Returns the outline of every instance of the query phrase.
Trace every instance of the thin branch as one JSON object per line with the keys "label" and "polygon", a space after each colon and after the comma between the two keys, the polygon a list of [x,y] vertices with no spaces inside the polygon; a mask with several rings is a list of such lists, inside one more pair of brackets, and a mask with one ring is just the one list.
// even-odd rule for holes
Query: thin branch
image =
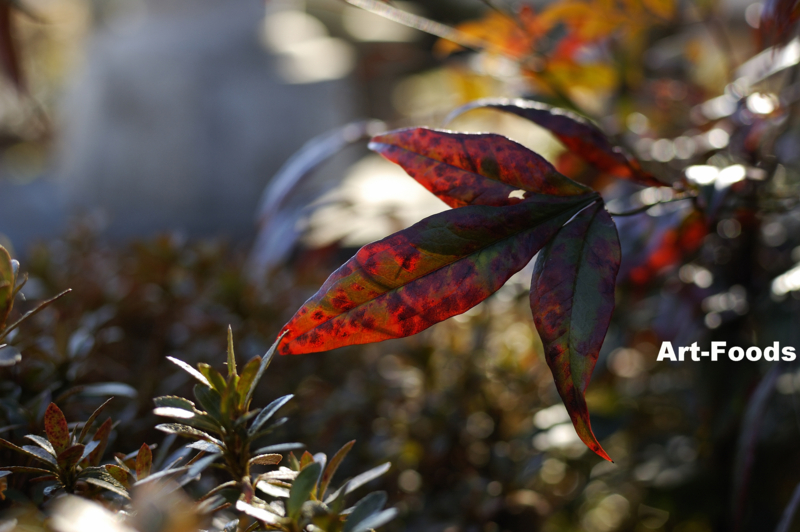
{"label": "thin branch", "polygon": [[626,211],[619,213],[608,212],[610,215],[616,217],[631,216],[643,213],[655,206],[660,205],[671,203],[688,199],[692,199],[697,197],[696,193],[690,195],[686,195],[670,199],[671,200],[660,201],[652,204],[646,205],[630,211]]}

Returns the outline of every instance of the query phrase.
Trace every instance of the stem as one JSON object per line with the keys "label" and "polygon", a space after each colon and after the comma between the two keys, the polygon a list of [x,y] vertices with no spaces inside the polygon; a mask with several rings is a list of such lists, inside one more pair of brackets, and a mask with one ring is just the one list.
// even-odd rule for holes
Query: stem
{"label": "stem", "polygon": [[653,204],[643,206],[636,209],[630,211],[626,211],[619,213],[609,212],[610,215],[616,217],[631,216],[639,214],[645,212],[656,205],[660,205],[670,203],[687,199],[692,199],[697,197],[696,193],[691,195],[686,195],[679,197],[673,198],[669,200],[657,202]]}

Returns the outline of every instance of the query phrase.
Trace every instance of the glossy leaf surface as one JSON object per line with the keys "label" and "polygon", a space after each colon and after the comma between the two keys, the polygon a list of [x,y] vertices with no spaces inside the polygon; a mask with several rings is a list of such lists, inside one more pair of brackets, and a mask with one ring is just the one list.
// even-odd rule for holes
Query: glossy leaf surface
{"label": "glossy leaf surface", "polygon": [[278,348],[282,354],[299,354],[328,350],[347,345],[369,343],[412,335],[452,316],[462,313],[476,305],[500,288],[512,275],[524,267],[539,250],[577,210],[596,198],[592,196],[567,197],[537,196],[516,205],[501,207],[473,205],[434,215],[402,231],[364,247],[344,265],[332,274],[316,294],[301,308],[284,328],[285,337]]}
{"label": "glossy leaf surface", "polygon": [[469,110],[480,108],[490,108],[513,114],[529,120],[551,132],[569,150],[577,154],[599,170],[649,186],[660,186],[664,185],[648,173],[644,171],[636,160],[629,157],[618,148],[612,145],[604,133],[596,126],[583,117],[563,109],[551,107],[543,103],[521,99],[483,99],[465,105],[453,112],[451,118]]}
{"label": "glossy leaf surface", "polygon": [[558,173],[552,165],[540,156],[521,145],[503,136],[494,134],[472,134],[456,133],[419,128],[410,128],[391,132],[374,137],[368,146],[389,160],[398,164],[410,175],[452,208],[473,205],[499,206],[516,204],[527,198],[532,193],[565,196],[588,194],[591,190]]}
{"label": "glossy leaf surface", "polygon": [[597,441],[592,431],[584,395],[609,325],[614,306],[615,281],[620,262],[620,249],[615,224],[602,204],[598,203],[585,209],[563,228],[545,248],[537,259],[531,287],[531,306],[536,326],[543,343],[547,362],[553,374],[556,386],[579,436],[586,445],[601,457],[611,460]]}

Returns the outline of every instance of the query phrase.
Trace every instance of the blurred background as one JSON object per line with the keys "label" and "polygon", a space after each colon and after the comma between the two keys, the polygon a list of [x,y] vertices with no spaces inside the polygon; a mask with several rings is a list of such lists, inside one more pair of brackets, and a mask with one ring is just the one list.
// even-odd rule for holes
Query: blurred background
{"label": "blurred background", "polygon": [[[292,313],[358,248],[447,207],[398,168],[366,150],[366,138],[385,129],[415,125],[503,133],[548,158],[562,172],[601,191],[612,211],[642,210],[638,215],[616,218],[623,251],[615,314],[587,395],[594,431],[616,463],[603,462],[580,443],[554,387],[529,312],[530,265],[487,302],[411,338],[274,361],[257,397],[260,405],[284,393],[297,394],[279,441],[304,441],[313,452],[332,453],[351,438],[358,441],[341,473],[345,477],[389,459],[394,466],[381,485],[402,515],[385,530],[464,532],[569,531],[775,531],[800,481],[799,367],[794,362],[655,362],[661,341],[800,346],[800,232],[800,129],[797,116],[799,50],[793,1],[558,0],[554,3],[468,0],[393,1],[389,5],[411,15],[406,26],[368,11],[383,3],[310,0],[29,0],[1,5],[12,38],[0,44],[5,77],[0,84],[0,240],[30,275],[21,309],[70,286],[74,293],[38,315],[9,339],[23,361],[0,369],[0,423],[8,440],[41,430],[42,410],[55,399],[71,420],[86,417],[101,401],[96,384],[114,383],[115,446],[124,453],[163,440],[151,412],[153,395],[189,393],[188,378],[167,365],[167,355],[222,367],[226,325],[230,324],[242,358],[263,354]],[[444,121],[458,105],[492,96],[534,98],[588,115],[666,185],[677,183],[699,192],[695,201],[655,205],[674,196],[671,188],[643,188],[589,168],[540,127],[497,111],[475,111]],[[9,499],[41,501],[42,493],[11,477]],[[437,38],[437,22],[469,48]]]}

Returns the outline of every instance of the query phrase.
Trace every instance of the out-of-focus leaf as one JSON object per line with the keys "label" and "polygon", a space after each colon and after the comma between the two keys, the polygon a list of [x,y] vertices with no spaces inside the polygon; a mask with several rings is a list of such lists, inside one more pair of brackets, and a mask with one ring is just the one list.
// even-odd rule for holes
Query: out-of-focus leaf
{"label": "out-of-focus leaf", "polygon": [[[18,363],[22,360],[22,356],[20,352],[16,347],[3,344],[4,345],[0,345],[0,367],[9,367],[14,365]],[[2,291],[1,287],[0,291]]]}
{"label": "out-of-focus leaf", "polygon": [[[497,10],[491,10],[480,20],[466,22],[458,25],[455,29],[463,34],[467,34],[484,43],[482,47],[491,53],[497,53],[519,60],[523,60],[535,50],[536,41],[543,35],[547,28],[542,26],[529,5],[523,5],[515,18]],[[463,48],[455,42],[443,38],[435,44],[434,53],[442,55],[448,55]]]}
{"label": "out-of-focus leaf", "polygon": [[51,403],[45,411],[44,420],[44,425],[47,437],[53,446],[58,455],[70,445],[70,435],[66,419],[63,413],[55,403]]}
{"label": "out-of-focus leaf", "polygon": [[127,499],[131,498],[130,497],[127,492],[127,491],[122,488],[103,479],[95,478],[85,478],[85,482],[102,488],[117,494]]}
{"label": "out-of-focus leaf", "polygon": [[495,292],[515,273],[524,267],[541,248],[575,212],[596,199],[595,195],[564,197],[535,195],[521,203],[503,207],[472,205],[433,215],[408,228],[360,249],[354,257],[332,274],[315,295],[307,301],[283,329],[287,336],[278,348],[282,354],[300,354],[328,350],[348,345],[369,343],[412,335],[452,316],[465,312]]}
{"label": "out-of-focus leaf", "polygon": [[143,443],[138,452],[136,460],[135,469],[137,481],[149,476],[152,463],[152,452],[149,446],[145,443]]}
{"label": "out-of-focus leaf", "polygon": [[123,484],[116,478],[104,467],[90,467],[81,472],[80,478],[88,483],[108,490],[118,494],[127,499],[129,496],[127,490]]}
{"label": "out-of-focus leaf", "polygon": [[782,361],[772,367],[762,379],[748,400],[737,443],[733,474],[733,502],[732,506],[734,523],[742,523],[746,506],[746,497],[756,449],[760,434],[761,425],[765,415],[768,401],[771,396],[778,378],[785,369],[786,365]]}
{"label": "out-of-focus leaf", "polygon": [[20,91],[24,89],[24,83],[22,71],[20,64],[19,53],[18,47],[14,33],[13,16],[12,7],[10,2],[0,2],[0,64],[5,75],[14,85]]}
{"label": "out-of-focus leaf", "polygon": [[797,509],[800,504],[800,484],[798,484],[793,492],[791,499],[785,508],[783,514],[779,523],[774,532],[789,532]]}
{"label": "out-of-focus leaf", "polygon": [[81,460],[88,458],[93,451],[100,445],[100,441],[96,440],[92,440],[85,444],[84,450],[81,457]]}
{"label": "out-of-focus leaf", "polygon": [[69,468],[75,466],[82,459],[85,448],[84,444],[74,444],[57,455],[57,459],[59,467],[64,468]]}
{"label": "out-of-focus leaf", "polygon": [[14,322],[8,325],[0,334],[0,342],[5,338],[22,323],[36,314],[40,312],[56,301],[72,291],[71,289],[66,289],[57,295],[39,304],[33,309],[27,312],[21,317]]}
{"label": "out-of-focus leaf", "polygon": [[289,205],[291,198],[299,195],[302,188],[313,174],[314,169],[349,145],[366,139],[384,129],[384,123],[374,120],[349,123],[341,127],[311,139],[286,162],[273,177],[263,193],[258,211],[259,232],[251,256],[252,267],[260,274],[285,262],[298,240],[301,233],[297,228],[297,218],[306,205],[293,209]]}
{"label": "out-of-focus leaf", "polygon": [[382,511],[382,512],[375,514],[362,521],[353,530],[353,532],[367,532],[378,528],[396,518],[398,512],[395,508],[391,508]]}
{"label": "out-of-focus leaf", "polygon": [[197,476],[215,461],[221,457],[221,454],[217,453],[218,454],[212,454],[201,458],[189,466],[187,473],[187,477],[192,478]]}
{"label": "out-of-focus leaf", "polygon": [[206,386],[211,387],[210,383],[206,377],[186,362],[180,360],[173,357],[165,357],[175,364],[188,373],[202,384]]}
{"label": "out-of-focus leaf", "polygon": [[380,491],[371,493],[364,497],[356,504],[352,512],[348,516],[346,521],[341,532],[354,532],[361,523],[373,515],[381,511],[385,505],[387,500],[387,496],[385,492]]}
{"label": "out-of-focus leaf", "polygon": [[621,258],[618,238],[614,222],[600,202],[581,212],[557,234],[537,258],[531,289],[531,306],[537,330],[542,340],[548,365],[552,371],[556,386],[579,436],[586,445],[604,459],[612,461],[594,437],[584,396],[609,324],[615,303],[615,282]]}
{"label": "out-of-focus leaf", "polygon": [[[12,260],[6,248],[0,245],[0,331],[4,326],[13,305],[13,296],[15,277],[12,265]],[[3,36],[0,36],[1,41]],[[2,29],[0,26],[0,33]]]}
{"label": "out-of-focus leaf", "polygon": [[521,99],[491,98],[469,103],[453,111],[447,120],[450,120],[467,111],[480,108],[490,108],[520,116],[550,131],[566,148],[580,156],[599,170],[649,186],[662,186],[663,184],[642,169],[638,162],[627,155],[619,148],[612,145],[604,133],[596,126],[583,117],[566,110],[549,106],[539,102]]}
{"label": "out-of-focus leaf", "polygon": [[218,453],[222,452],[222,447],[207,441],[200,440],[187,445],[186,447],[203,451],[209,453]]}
{"label": "out-of-focus leaf", "polygon": [[761,13],[759,28],[759,34],[762,45],[785,45],[793,35],[793,30],[800,16],[800,4],[795,0],[765,0]]}
{"label": "out-of-focus leaf", "polygon": [[355,443],[355,439],[346,443],[332,458],[325,469],[320,480],[319,493],[320,499],[324,498],[325,494],[334,474],[335,474],[340,464],[352,448]]}
{"label": "out-of-focus leaf", "polygon": [[97,418],[104,409],[113,399],[113,397],[107,400],[98,407],[90,416],[84,424],[80,433],[77,440],[80,444],[84,439],[88,433]]}
{"label": "out-of-focus leaf", "polygon": [[286,507],[287,515],[295,520],[299,514],[302,506],[309,498],[316,487],[319,476],[321,472],[321,465],[317,463],[313,462],[300,472],[292,484],[290,491],[290,495],[286,503]]}
{"label": "out-of-focus leaf", "polygon": [[104,466],[108,473],[124,486],[128,486],[131,481],[131,476],[127,470],[117,465],[112,464],[108,464]]}
{"label": "out-of-focus leaf", "polygon": [[273,401],[260,412],[248,430],[248,435],[252,436],[257,433],[266,422],[283,406],[295,396],[293,394],[289,394]]}
{"label": "out-of-focus leaf", "polygon": [[504,206],[518,204],[532,193],[565,196],[589,194],[592,190],[558,173],[553,166],[540,156],[521,145],[501,135],[456,133],[419,128],[411,128],[390,132],[373,138],[368,146],[389,160],[402,166],[405,171],[448,205],[455,208],[470,205]]}
{"label": "out-of-focus leaf", "polygon": [[33,467],[21,466],[0,466],[0,471],[7,471],[13,473],[20,473],[43,474],[48,475],[52,473],[52,471],[45,469]]}
{"label": "out-of-focus leaf", "polygon": [[387,472],[391,468],[391,464],[387,462],[358,475],[347,482],[344,492],[346,494],[350,493],[356,489],[373,480],[378,478]]}
{"label": "out-of-focus leaf", "polygon": [[138,396],[137,390],[131,386],[124,383],[112,382],[105,382],[107,383],[102,383],[83,386],[79,393],[82,395],[91,397],[96,396],[119,396],[133,399]]}

